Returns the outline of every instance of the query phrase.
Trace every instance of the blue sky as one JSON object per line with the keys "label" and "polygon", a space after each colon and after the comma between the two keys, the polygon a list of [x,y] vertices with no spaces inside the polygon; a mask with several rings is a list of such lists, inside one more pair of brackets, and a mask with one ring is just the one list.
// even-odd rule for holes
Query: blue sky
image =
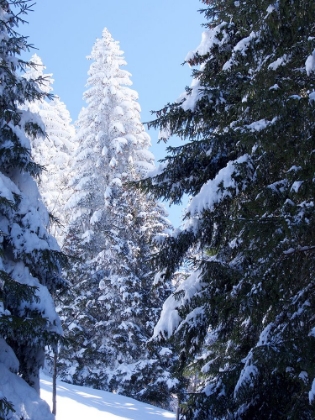
{"label": "blue sky", "polygon": [[[166,103],[176,100],[191,81],[191,69],[186,65],[182,67],[186,54],[198,46],[201,39],[203,17],[198,11],[203,5],[199,0],[132,0],[40,0],[33,7],[34,11],[27,16],[28,24],[19,29],[23,35],[29,36],[29,40],[37,49],[36,53],[41,57],[48,73],[53,73],[54,81],[54,92],[65,102],[73,120],[77,119],[78,113],[84,104],[82,98],[87,78],[87,73],[90,63],[86,58],[90,53],[96,38],[101,37],[103,28],[107,27],[115,40],[119,41],[127,62],[126,68],[132,75],[133,87],[139,94],[139,102],[142,109],[141,116],[143,123],[152,119],[150,111],[162,108]],[[153,153],[158,161],[165,155],[165,144],[157,145],[157,132],[150,130]],[[170,210],[170,218],[175,225],[179,224],[180,211],[174,208]],[[176,139],[173,139],[171,144],[176,144]]]}

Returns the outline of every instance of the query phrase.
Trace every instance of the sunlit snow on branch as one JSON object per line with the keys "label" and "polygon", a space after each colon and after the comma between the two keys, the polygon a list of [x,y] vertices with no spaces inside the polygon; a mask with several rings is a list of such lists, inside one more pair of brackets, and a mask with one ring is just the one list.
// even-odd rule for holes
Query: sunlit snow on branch
{"label": "sunlit snow on branch", "polygon": [[205,184],[203,186],[198,194],[194,197],[192,199],[190,203],[187,207],[187,213],[190,213],[191,215],[198,214],[205,210],[212,210],[214,206],[226,197],[232,195],[232,193],[237,194],[246,187],[246,183],[240,185],[236,182],[235,177],[239,170],[238,165],[249,162],[249,155],[245,154],[237,159],[236,161],[230,161],[225,168],[221,169],[214,179],[209,181]]}
{"label": "sunlit snow on branch", "polygon": [[178,312],[178,309],[190,300],[196,293],[202,289],[202,285],[200,277],[200,271],[195,271],[184,281],[170,297],[168,297],[163,306],[159,321],[155,327],[153,337],[157,337],[161,336],[167,338],[171,336],[178,327],[182,321],[183,321]]}

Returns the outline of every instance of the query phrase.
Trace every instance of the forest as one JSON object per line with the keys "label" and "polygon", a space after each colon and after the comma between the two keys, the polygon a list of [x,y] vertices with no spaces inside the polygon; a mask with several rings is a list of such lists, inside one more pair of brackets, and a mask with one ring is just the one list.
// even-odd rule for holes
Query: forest
{"label": "forest", "polygon": [[[83,108],[74,124],[63,99],[52,93],[53,78],[37,53],[27,60],[23,54],[32,50],[24,26],[33,4],[29,0],[0,0],[0,416],[0,420],[54,420],[55,414],[40,397],[40,370],[67,383],[118,394],[177,413],[177,420],[306,420],[315,418],[315,114],[315,2],[309,0],[241,1],[223,0],[199,0],[199,6],[205,20],[201,44],[185,58],[192,69],[191,84],[180,97],[154,113],[146,127],[141,120],[140,106],[120,44],[105,27],[92,47]],[[177,204],[188,197],[179,229],[171,225],[162,202]],[[147,128],[159,129],[159,140],[168,143],[166,156],[156,164]],[[182,140],[179,146],[172,145],[173,137]]]}

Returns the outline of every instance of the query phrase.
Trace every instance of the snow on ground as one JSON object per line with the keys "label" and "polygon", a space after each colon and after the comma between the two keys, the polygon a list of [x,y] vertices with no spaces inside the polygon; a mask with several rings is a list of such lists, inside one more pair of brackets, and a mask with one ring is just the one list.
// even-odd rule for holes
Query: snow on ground
{"label": "snow on ground", "polygon": [[[175,419],[175,414],[150,405],[139,402],[130,398],[119,395],[84,387],[77,386],[58,381],[57,386],[57,411],[56,420],[67,420],[71,419],[82,420],[90,419],[97,420],[160,420]],[[52,403],[52,379],[42,373],[41,376],[41,398],[48,402],[51,407]]]}

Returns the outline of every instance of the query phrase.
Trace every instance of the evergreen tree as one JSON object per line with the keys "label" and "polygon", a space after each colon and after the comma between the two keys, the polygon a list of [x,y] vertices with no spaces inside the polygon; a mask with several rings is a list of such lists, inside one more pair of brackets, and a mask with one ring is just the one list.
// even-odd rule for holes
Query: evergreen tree
{"label": "evergreen tree", "polygon": [[[40,138],[36,138],[32,139],[32,156],[35,161],[44,167],[40,180],[39,189],[44,202],[55,221],[50,228],[51,233],[55,236],[61,246],[62,245],[64,232],[64,227],[67,222],[63,208],[69,197],[70,191],[67,187],[67,183],[69,179],[70,160],[74,150],[74,144],[72,140],[74,136],[74,127],[71,123],[70,114],[65,105],[57,95],[52,98],[42,99],[27,104],[27,108],[32,112],[39,114],[45,126],[46,139]],[[41,80],[41,89],[47,93],[51,93],[53,80],[51,74],[44,74],[45,68],[39,56],[34,54],[31,59],[33,66],[26,71],[25,76],[28,79]]]}
{"label": "evergreen tree", "polygon": [[72,283],[74,296],[64,296],[61,315],[66,336],[72,344],[60,354],[60,375],[64,380],[129,395],[141,400],[167,406],[170,398],[169,388],[173,385],[167,366],[172,358],[170,349],[161,348],[156,349],[147,344],[163,300],[169,294],[169,285],[154,284],[154,274],[149,264],[150,255],[156,251],[159,237],[170,227],[163,209],[154,199],[126,186],[128,182],[138,179],[153,168],[153,156],[148,150],[150,140],[140,121],[140,109],[137,99],[137,93],[128,87],[131,83],[129,73],[121,68],[125,63],[118,42],[113,40],[108,30],[104,29],[102,38],[97,40],[89,58],[93,60],[89,70],[88,89],[83,95],[88,105],[80,114],[77,124],[78,129],[76,138],[78,146],[71,171],[73,175],[71,186],[74,191],[67,205],[71,217],[64,248],[69,255],[76,257],[72,268],[67,271],[67,278]]}
{"label": "evergreen tree", "polygon": [[15,0],[10,1],[0,0],[0,29],[1,33],[0,48],[1,63],[0,72],[1,95],[0,100],[0,232],[0,404],[0,417],[19,420],[26,415],[35,420],[52,419],[48,405],[39,399],[39,370],[43,363],[45,344],[55,345],[62,331],[59,319],[55,311],[51,295],[60,282],[59,273],[60,252],[57,243],[46,231],[49,220],[47,211],[42,202],[34,178],[40,174],[42,168],[31,159],[30,138],[44,135],[42,122],[37,115],[25,110],[25,103],[47,97],[38,87],[43,81],[41,77],[36,80],[27,80],[19,75],[30,65],[19,57],[22,52],[29,49],[26,37],[21,36],[15,31],[19,24],[24,22],[23,17],[30,10],[30,2]]}
{"label": "evergreen tree", "polygon": [[180,354],[178,369],[183,373],[197,372],[200,381],[198,392],[190,395],[184,409],[186,419],[310,419],[315,417],[314,324],[315,285],[314,280],[314,150],[315,46],[314,27],[315,5],[310,0],[269,2],[202,0],[206,6],[203,11],[208,23],[199,48],[187,57],[187,62],[194,67],[192,85],[180,99],[159,111],[150,126],[161,128],[161,138],[176,135],[186,141],[182,146],[168,148],[168,155],[156,175],[141,182],[142,188],[161,198],[177,203],[185,193],[192,197],[186,211],[184,227],[176,236],[166,238],[156,262],[165,270],[165,277],[169,279],[193,246],[203,254],[198,268],[165,303],[161,318],[155,330],[155,337],[172,338]]}

